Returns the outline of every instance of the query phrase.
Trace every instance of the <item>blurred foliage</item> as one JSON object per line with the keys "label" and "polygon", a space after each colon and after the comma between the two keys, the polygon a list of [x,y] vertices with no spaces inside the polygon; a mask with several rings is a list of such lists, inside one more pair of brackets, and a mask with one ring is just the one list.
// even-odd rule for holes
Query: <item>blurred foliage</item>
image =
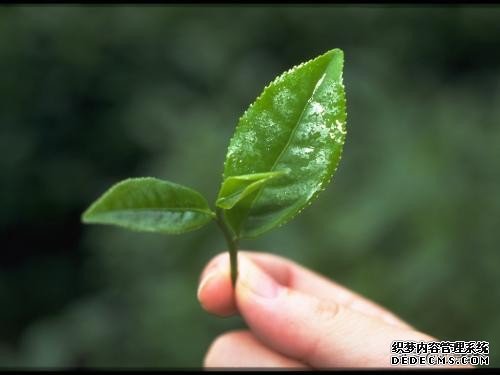
{"label": "blurred foliage", "polygon": [[2,182],[0,186],[0,366],[73,366],[198,367],[211,340],[227,329],[244,326],[238,317],[222,319],[204,313],[196,300],[197,281],[204,264],[225,245],[215,225],[180,237],[132,233],[115,228],[80,225],[80,212],[111,184],[127,177],[148,175],[168,179],[201,190],[211,201],[218,191],[226,147],[239,117],[267,83],[287,68],[336,47],[344,49],[346,60],[344,77],[348,100],[348,132],[343,159],[333,182],[317,201],[290,224],[257,240],[245,242],[243,247],[282,254],[324,274],[390,308],[414,326],[441,339],[490,341],[492,365],[500,366],[500,281],[498,276],[500,231],[500,86],[498,37],[500,33],[500,7],[293,6],[273,7],[129,6],[95,7],[72,6],[0,7],[0,138]]}

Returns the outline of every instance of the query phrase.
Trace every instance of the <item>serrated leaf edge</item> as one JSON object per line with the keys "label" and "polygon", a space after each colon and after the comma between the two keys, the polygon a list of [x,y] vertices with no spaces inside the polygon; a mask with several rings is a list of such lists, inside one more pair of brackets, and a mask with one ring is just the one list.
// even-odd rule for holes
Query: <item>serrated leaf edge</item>
{"label": "serrated leaf edge", "polygon": [[[250,234],[240,233],[240,238],[245,239],[243,238],[250,239],[255,238],[272,229],[276,229],[288,223],[300,214],[305,209],[311,205],[317,198],[320,193],[325,190],[327,185],[330,184],[337,170],[342,158],[343,150],[347,133],[347,116],[348,118],[347,110],[345,110],[345,120],[343,124],[342,142],[339,151],[339,156],[331,172],[323,181],[320,186],[307,201],[305,205],[292,215],[286,218],[279,224],[270,228],[265,228],[261,230],[253,232]],[[345,63],[344,57],[342,60],[341,71],[339,82],[342,87],[344,100],[342,104],[345,109],[346,107],[347,100],[346,96],[345,87],[343,83],[343,70]],[[339,49],[333,49],[320,56],[298,65],[286,72],[287,74],[293,70],[298,68],[308,63],[318,59],[329,53]],[[252,105],[261,97],[269,85],[263,90],[263,92],[255,101]],[[284,73],[277,78],[283,77],[286,74]],[[276,78],[273,82],[277,80]]]}

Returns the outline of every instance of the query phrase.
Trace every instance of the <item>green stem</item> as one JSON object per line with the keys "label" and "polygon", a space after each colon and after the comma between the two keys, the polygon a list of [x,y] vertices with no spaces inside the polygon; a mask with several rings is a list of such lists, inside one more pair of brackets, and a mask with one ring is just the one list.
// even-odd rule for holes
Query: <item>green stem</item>
{"label": "green stem", "polygon": [[228,247],[230,258],[230,269],[232,285],[233,287],[235,286],[238,274],[237,254],[238,246],[238,239],[232,232],[229,226],[227,225],[223,211],[219,209],[216,210],[217,216],[217,223],[222,231]]}

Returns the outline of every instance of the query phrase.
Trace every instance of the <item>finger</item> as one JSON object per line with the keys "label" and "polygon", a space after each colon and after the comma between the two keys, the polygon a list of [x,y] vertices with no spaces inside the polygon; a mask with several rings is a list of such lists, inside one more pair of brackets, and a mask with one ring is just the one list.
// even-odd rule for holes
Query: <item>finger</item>
{"label": "finger", "polygon": [[390,367],[390,351],[392,340],[432,341],[431,337],[418,332],[388,324],[375,317],[369,316],[329,300],[324,300],[281,285],[263,271],[247,257],[241,256],[239,260],[239,276],[236,288],[236,305],[253,333],[268,347],[286,356],[315,367]]}
{"label": "finger", "polygon": [[[289,288],[343,305],[368,315],[376,317],[390,324],[406,328],[411,328],[409,325],[399,319],[395,315],[367,299],[330,280],[307,269],[291,261],[279,256],[263,253],[240,251],[240,255],[247,256],[279,283]],[[227,316],[236,313],[233,290],[230,283],[229,260],[228,253],[222,253],[212,259],[202,273],[200,286],[198,290],[198,298],[203,307],[209,312],[222,316]]]}
{"label": "finger", "polygon": [[411,328],[408,324],[397,317],[389,311],[370,300],[321,275],[318,274],[290,260],[276,255],[254,252],[243,252],[244,255],[249,255],[251,259],[261,268],[276,279],[281,284],[289,288],[326,300],[331,300],[336,303],[341,304],[352,309],[374,317],[380,318],[388,323],[402,327]]}
{"label": "finger", "polygon": [[286,357],[267,348],[261,343],[247,330],[232,331],[219,336],[211,345],[205,357],[204,362],[204,367],[257,367],[261,368],[265,367],[278,368],[308,368],[304,364]]}
{"label": "finger", "polygon": [[209,312],[219,316],[228,316],[236,313],[236,308],[233,289],[230,278],[229,254],[226,252],[218,255],[211,260],[207,265],[201,275],[197,293],[197,298],[204,309]]}

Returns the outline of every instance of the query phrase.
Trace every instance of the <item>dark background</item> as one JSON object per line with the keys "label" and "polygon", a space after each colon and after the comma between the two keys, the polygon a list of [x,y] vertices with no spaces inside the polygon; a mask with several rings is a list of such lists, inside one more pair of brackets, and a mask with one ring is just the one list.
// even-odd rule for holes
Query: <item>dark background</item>
{"label": "dark background", "polygon": [[133,6],[94,7],[72,6],[16,6],[0,7],[0,366],[185,366],[198,367],[209,344],[220,332],[244,325],[239,318],[220,319],[203,312],[196,299],[197,280],[206,261],[226,247],[215,224],[179,237],[134,233],[110,227],[80,225],[81,212],[110,185],[126,177],[153,176],[192,186],[213,200],[219,187],[226,147],[239,116],[273,78],[290,67],[337,47],[345,50],[345,79],[348,101],[348,133],[342,161],[332,184],[311,207],[289,224],[256,240],[243,243],[243,247],[281,254],[322,273],[393,310],[415,327],[443,340],[489,340],[491,364],[500,366],[500,274],[500,166],[500,7],[442,7],[352,6],[213,7]]}

